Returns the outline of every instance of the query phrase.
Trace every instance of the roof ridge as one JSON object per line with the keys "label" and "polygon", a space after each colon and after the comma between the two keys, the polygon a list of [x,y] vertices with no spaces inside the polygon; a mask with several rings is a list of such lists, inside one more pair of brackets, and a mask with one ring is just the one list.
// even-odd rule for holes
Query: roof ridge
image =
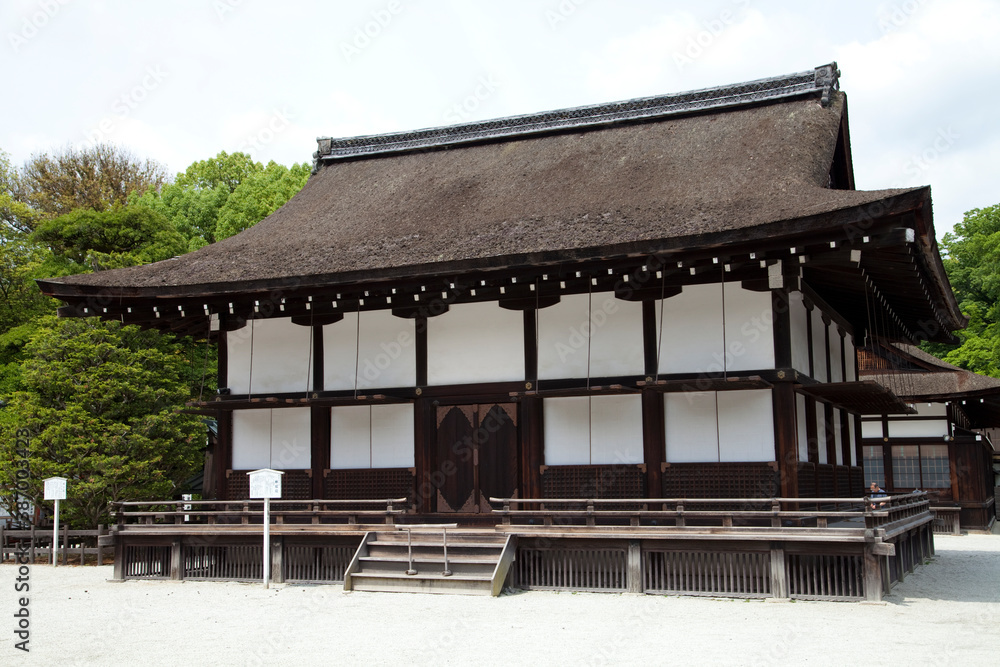
{"label": "roof ridge", "polygon": [[805,71],[741,83],[677,93],[528,114],[418,130],[343,138],[317,137],[318,150],[314,155],[316,168],[322,162],[379,154],[425,149],[504,137],[527,135],[561,129],[592,127],[631,120],[656,118],[711,109],[739,106],[770,100],[821,92],[823,106],[828,106],[834,91],[839,90],[839,70],[836,62]]}

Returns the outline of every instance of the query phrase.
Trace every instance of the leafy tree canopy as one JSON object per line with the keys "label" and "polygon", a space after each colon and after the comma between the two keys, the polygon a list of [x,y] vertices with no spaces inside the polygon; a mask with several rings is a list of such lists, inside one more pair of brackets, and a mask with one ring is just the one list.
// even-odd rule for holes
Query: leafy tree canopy
{"label": "leafy tree canopy", "polygon": [[271,161],[263,171],[244,180],[233,192],[220,212],[215,234],[217,241],[229,237],[252,226],[275,211],[283,205],[304,186],[311,172],[311,167],[306,163],[293,165],[290,169]]}
{"label": "leafy tree canopy", "polygon": [[[30,497],[40,502],[43,478],[56,475],[68,478],[72,491],[64,506],[68,523],[86,528],[108,520],[108,503],[112,501],[171,497],[200,466],[205,429],[198,419],[175,411],[191,394],[192,367],[201,365],[169,336],[94,318],[44,318],[26,348],[29,356],[23,366],[25,391],[17,392],[0,417],[0,456],[6,463],[0,467],[0,488],[13,489],[16,466],[7,463],[21,458],[14,450],[17,430],[25,429],[29,435]],[[12,499],[7,495],[1,499],[9,509]]]}
{"label": "leafy tree canopy", "polygon": [[103,211],[118,205],[126,204],[130,194],[159,189],[167,180],[167,170],[159,163],[149,159],[142,160],[127,150],[113,144],[104,143],[81,149],[69,148],[57,152],[36,154],[26,162],[20,173],[15,194],[18,201],[30,207],[46,219],[63,215],[79,208]]}
{"label": "leafy tree canopy", "polygon": [[962,222],[956,225],[953,232],[945,235],[941,244],[944,254],[944,265],[962,311],[970,320],[967,329],[957,332],[960,345],[925,344],[925,349],[948,362],[977,373],[1000,378],[1000,204],[985,208],[972,210],[966,213]]}
{"label": "leafy tree canopy", "polygon": [[143,206],[118,207],[101,212],[86,209],[77,209],[65,215],[43,222],[33,234],[34,240],[48,247],[53,254],[52,268],[59,273],[75,273],[137,265],[170,258],[185,253],[189,247],[187,241],[164,216]]}
{"label": "leafy tree canopy", "polygon": [[26,232],[33,228],[37,213],[28,205],[18,199],[18,193],[21,189],[20,182],[20,176],[10,163],[9,156],[4,152],[0,150],[0,222],[3,226],[3,236],[8,237],[15,232]]}

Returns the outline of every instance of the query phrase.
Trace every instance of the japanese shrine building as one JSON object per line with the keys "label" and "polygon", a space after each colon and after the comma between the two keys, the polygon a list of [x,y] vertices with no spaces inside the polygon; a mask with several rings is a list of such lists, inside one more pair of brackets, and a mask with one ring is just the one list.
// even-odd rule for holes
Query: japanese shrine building
{"label": "japanese shrine building", "polygon": [[174,259],[143,266],[41,281],[43,292],[64,301],[63,316],[99,316],[218,341],[220,394],[192,407],[218,417],[219,437],[209,482],[219,498],[246,498],[246,470],[268,467],[283,470],[285,498],[411,498],[418,514],[482,515],[491,498],[842,497],[863,495],[862,417],[909,411],[889,388],[858,376],[856,349],[877,341],[948,340],[964,324],[937,253],[928,188],[855,191],[846,100],[835,63],[805,72],[719,88],[410,132],[318,141],[314,176],[283,208],[241,234]]}

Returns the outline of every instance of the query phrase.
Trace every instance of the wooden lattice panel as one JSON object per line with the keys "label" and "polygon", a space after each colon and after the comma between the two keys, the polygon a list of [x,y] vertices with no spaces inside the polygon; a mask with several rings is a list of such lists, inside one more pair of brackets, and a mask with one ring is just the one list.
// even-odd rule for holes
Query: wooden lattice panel
{"label": "wooden lattice panel", "polygon": [[[282,479],[282,500],[304,500],[313,499],[310,471],[304,470],[285,470]],[[228,472],[227,485],[227,500],[241,500],[249,498],[249,478],[246,470],[232,470]]]}
{"label": "wooden lattice panel", "polygon": [[[816,497],[828,498],[835,497],[834,478],[835,480],[834,466],[830,464],[818,464],[816,477],[817,481]],[[800,493],[800,496],[805,495]]]}
{"label": "wooden lattice panel", "polygon": [[816,476],[816,464],[812,463],[800,463],[798,466],[798,484],[799,490],[798,497],[806,498],[811,497],[817,497]]}
{"label": "wooden lattice panel", "polygon": [[357,546],[337,545],[285,545],[282,563],[285,582],[319,582],[342,583],[346,569],[357,550]]}
{"label": "wooden lattice panel", "polygon": [[204,580],[235,580],[248,581],[259,580],[263,578],[262,545],[223,545],[217,546],[185,545],[183,555],[184,578]]}
{"label": "wooden lattice panel", "polygon": [[645,475],[638,466],[618,465],[582,465],[580,466],[554,466],[546,468],[541,476],[542,498],[638,498],[645,497]]}
{"label": "wooden lattice panel", "polygon": [[123,579],[153,579],[170,578],[170,546],[138,546],[128,545],[124,547]]}
{"label": "wooden lattice panel", "polygon": [[836,481],[837,497],[851,497],[850,488],[850,470],[848,466],[837,465],[835,469]]}
{"label": "wooden lattice panel", "polygon": [[329,470],[324,481],[324,499],[381,499],[406,497],[411,499],[414,495],[414,474],[410,468],[388,468],[378,469]]}
{"label": "wooden lattice panel", "polygon": [[863,558],[858,555],[804,555],[788,554],[786,558],[786,575],[790,597],[801,599],[825,599],[856,600],[864,597],[863,574]]}
{"label": "wooden lattice panel", "polygon": [[662,492],[664,498],[769,498],[779,495],[779,478],[777,473],[768,463],[675,463],[667,467],[662,476]]}
{"label": "wooden lattice panel", "polygon": [[693,595],[752,597],[769,597],[771,593],[770,554],[715,551],[648,551],[643,554],[643,583],[645,592]]}
{"label": "wooden lattice panel", "polygon": [[514,565],[514,586],[524,589],[597,591],[625,591],[627,587],[626,552],[625,548],[538,548],[528,546],[519,548]]}

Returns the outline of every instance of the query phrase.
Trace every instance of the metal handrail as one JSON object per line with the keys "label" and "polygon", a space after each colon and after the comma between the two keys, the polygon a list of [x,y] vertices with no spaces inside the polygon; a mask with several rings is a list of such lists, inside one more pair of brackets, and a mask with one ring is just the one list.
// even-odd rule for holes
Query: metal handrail
{"label": "metal handrail", "polygon": [[414,529],[418,532],[435,532],[441,529],[443,541],[444,567],[442,575],[447,577],[453,575],[449,567],[447,549],[447,528],[458,528],[458,523],[453,524],[408,524],[397,526],[401,530],[406,530],[407,534],[408,560],[408,567],[406,574],[412,576],[418,574],[417,570],[413,566],[412,543],[412,533]]}

